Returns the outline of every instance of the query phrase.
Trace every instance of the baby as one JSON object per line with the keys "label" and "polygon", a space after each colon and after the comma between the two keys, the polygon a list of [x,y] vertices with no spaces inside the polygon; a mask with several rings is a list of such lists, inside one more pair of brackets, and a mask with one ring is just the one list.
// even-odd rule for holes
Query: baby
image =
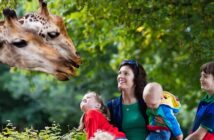
{"label": "baby", "polygon": [[[143,98],[148,107],[146,112],[149,118],[149,124],[147,127],[150,132],[146,139],[147,140],[169,140],[171,136],[171,131],[173,135],[174,136],[175,136],[177,140],[181,140],[183,139],[183,135],[179,124],[173,112],[178,112],[178,109],[172,107],[171,105],[163,103],[164,97],[164,92],[161,85],[158,83],[153,82],[146,85],[143,92]],[[163,119],[164,123],[165,124],[161,124],[155,121],[155,117],[157,117],[157,116],[161,117]],[[173,96],[172,94],[169,96]]]}

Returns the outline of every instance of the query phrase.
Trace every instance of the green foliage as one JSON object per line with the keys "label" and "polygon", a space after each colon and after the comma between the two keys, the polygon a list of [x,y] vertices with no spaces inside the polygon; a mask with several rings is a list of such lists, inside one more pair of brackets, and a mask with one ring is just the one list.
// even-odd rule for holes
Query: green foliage
{"label": "green foliage", "polygon": [[19,139],[20,140],[57,140],[61,139],[62,140],[85,140],[86,138],[86,134],[82,132],[79,132],[75,129],[71,130],[71,132],[64,134],[66,135],[61,136],[61,132],[60,125],[58,124],[53,123],[52,126],[48,127],[45,127],[45,129],[39,131],[33,128],[25,128],[25,130],[20,132],[16,130],[16,129],[10,121],[8,121],[8,123],[4,129],[3,127],[3,131],[0,134],[0,139],[9,140]]}
{"label": "green foliage", "polygon": [[86,133],[80,131],[76,131],[78,130],[74,128],[75,129],[71,129],[73,130],[69,133],[65,134],[62,138],[64,140],[86,140]]}

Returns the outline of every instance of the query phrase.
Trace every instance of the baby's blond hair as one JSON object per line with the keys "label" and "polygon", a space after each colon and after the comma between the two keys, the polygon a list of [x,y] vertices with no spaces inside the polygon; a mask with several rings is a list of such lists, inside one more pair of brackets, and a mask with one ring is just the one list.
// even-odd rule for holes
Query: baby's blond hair
{"label": "baby's blond hair", "polygon": [[90,140],[114,140],[115,138],[113,135],[107,132],[100,130],[99,130],[94,133],[94,137],[90,138]]}
{"label": "baby's blond hair", "polygon": [[[163,91],[163,89],[161,85],[159,83],[155,82],[150,82],[152,83],[148,83],[145,87],[143,93],[143,97],[149,96],[150,94],[154,94],[154,93],[153,91],[157,89],[161,90],[162,91]],[[162,94],[162,93],[161,91],[159,94],[161,94],[160,97]],[[159,93],[155,93],[156,94],[158,94]]]}

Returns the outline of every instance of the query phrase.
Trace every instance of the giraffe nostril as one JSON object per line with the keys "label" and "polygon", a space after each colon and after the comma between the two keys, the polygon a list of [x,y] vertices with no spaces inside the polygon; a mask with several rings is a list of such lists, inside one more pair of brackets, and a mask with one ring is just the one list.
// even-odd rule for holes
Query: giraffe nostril
{"label": "giraffe nostril", "polygon": [[4,42],[5,41],[0,41],[0,48],[3,46]]}

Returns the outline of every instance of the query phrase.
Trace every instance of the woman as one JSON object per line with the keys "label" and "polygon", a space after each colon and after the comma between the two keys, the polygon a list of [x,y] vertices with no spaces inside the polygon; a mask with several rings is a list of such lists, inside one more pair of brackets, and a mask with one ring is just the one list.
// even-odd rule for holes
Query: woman
{"label": "woman", "polygon": [[121,93],[121,96],[115,99],[109,101],[107,105],[109,109],[111,122],[114,126],[118,127],[120,131],[123,131],[128,139],[129,140],[143,140],[146,138],[148,131],[147,133],[146,126],[147,122],[148,122],[146,114],[146,105],[142,98],[142,96],[143,90],[147,82],[146,77],[146,73],[143,67],[139,65],[136,61],[132,60],[124,60],[120,65],[119,70],[118,77],[117,75],[118,88]]}

